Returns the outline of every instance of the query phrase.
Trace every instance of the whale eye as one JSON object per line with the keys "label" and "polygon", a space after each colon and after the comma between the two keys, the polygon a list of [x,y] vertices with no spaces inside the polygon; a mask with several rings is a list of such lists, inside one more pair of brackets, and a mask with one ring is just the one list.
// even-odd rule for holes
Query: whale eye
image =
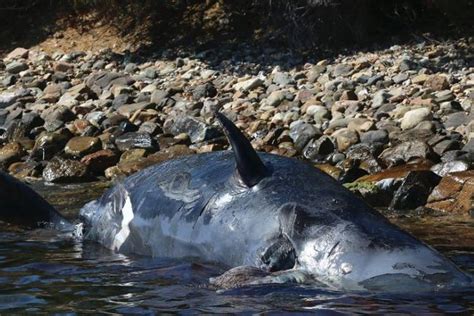
{"label": "whale eye", "polygon": [[296,262],[296,253],[292,243],[286,236],[280,235],[264,252],[261,259],[268,271],[272,272],[291,269],[295,266]]}

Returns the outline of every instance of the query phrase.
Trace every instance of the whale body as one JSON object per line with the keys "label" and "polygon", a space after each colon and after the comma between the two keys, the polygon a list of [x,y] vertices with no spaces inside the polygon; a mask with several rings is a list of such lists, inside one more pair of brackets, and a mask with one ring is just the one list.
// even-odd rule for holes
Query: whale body
{"label": "whale body", "polygon": [[312,279],[339,290],[439,290],[472,284],[472,278],[460,270],[449,260],[432,248],[391,223],[387,219],[329,176],[303,161],[265,153],[256,153],[246,138],[226,117],[218,113],[218,117],[231,144],[232,150],[188,156],[155,165],[130,176],[104,193],[102,197],[85,205],[80,212],[85,239],[95,241],[114,251],[158,257],[195,257],[201,260],[218,262],[230,267],[251,266],[271,273],[298,272],[305,276],[305,282]]}

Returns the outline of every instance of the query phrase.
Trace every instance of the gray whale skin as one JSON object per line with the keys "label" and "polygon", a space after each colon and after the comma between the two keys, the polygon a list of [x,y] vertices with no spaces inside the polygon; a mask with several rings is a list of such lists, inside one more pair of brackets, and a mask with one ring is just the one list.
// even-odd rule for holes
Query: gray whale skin
{"label": "gray whale skin", "polygon": [[[321,284],[337,290],[416,291],[436,291],[472,285],[472,278],[435,250],[394,225],[326,174],[301,161],[270,154],[255,152],[246,138],[223,114],[216,113],[233,150],[188,156],[155,165],[130,176],[104,193],[102,197],[85,205],[80,212],[85,239],[95,241],[114,251],[158,257],[193,257],[226,265],[239,273],[247,270],[234,267],[247,266],[267,272],[264,282],[283,282],[292,281]],[[69,225],[54,209],[44,212],[43,221],[57,222],[62,230]],[[21,183],[2,173],[1,182],[14,182],[17,188]],[[19,190],[34,194],[32,190],[23,185]]]}

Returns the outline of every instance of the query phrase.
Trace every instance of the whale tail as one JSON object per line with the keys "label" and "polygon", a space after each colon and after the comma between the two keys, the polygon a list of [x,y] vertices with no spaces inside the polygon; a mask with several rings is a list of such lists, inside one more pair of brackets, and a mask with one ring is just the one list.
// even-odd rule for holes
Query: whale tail
{"label": "whale tail", "polygon": [[51,205],[45,200],[29,186],[6,173],[0,171],[0,220],[7,223],[30,228],[35,228],[47,226],[58,228],[64,228],[70,225],[66,219]]}

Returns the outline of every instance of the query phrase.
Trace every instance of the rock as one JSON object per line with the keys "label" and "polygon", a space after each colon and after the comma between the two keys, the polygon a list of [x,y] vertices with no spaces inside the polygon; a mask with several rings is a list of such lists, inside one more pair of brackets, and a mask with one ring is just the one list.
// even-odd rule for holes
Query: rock
{"label": "rock", "polygon": [[397,84],[404,82],[404,81],[408,80],[409,77],[407,73],[399,73],[393,77],[392,80]]}
{"label": "rock", "polygon": [[471,120],[471,116],[467,114],[464,112],[456,112],[458,113],[453,113],[446,116],[446,120],[444,124],[445,128],[454,128],[458,127],[462,125],[467,125]]}
{"label": "rock", "polygon": [[389,134],[387,130],[382,129],[380,130],[368,131],[360,135],[360,139],[362,143],[373,144],[388,144],[389,140]]}
{"label": "rock", "polygon": [[164,124],[164,131],[169,134],[176,135],[183,133],[187,133],[190,138],[192,143],[196,143],[213,139],[222,135],[219,129],[213,126],[209,126],[203,122],[193,117],[187,116],[177,116],[174,120],[170,120]]}
{"label": "rock", "polygon": [[404,130],[413,128],[419,124],[420,122],[430,120],[432,117],[431,110],[427,108],[423,107],[425,108],[420,108],[412,110],[406,112],[401,121],[401,128]]}
{"label": "rock", "polygon": [[134,113],[138,111],[142,111],[146,109],[150,109],[154,107],[154,104],[149,102],[139,102],[141,103],[126,104],[121,106],[117,108],[117,113],[124,116],[124,117],[131,118]]}
{"label": "rock", "polygon": [[337,180],[339,180],[340,177],[342,173],[342,171],[340,168],[333,166],[330,164],[325,163],[323,164],[315,164],[315,167],[329,175],[333,178]]}
{"label": "rock", "polygon": [[16,74],[20,73],[20,72],[28,69],[29,68],[27,64],[24,62],[18,61],[14,61],[6,65],[6,71],[11,74]]}
{"label": "rock", "polygon": [[451,161],[439,163],[435,165],[431,168],[431,172],[432,171],[439,176],[443,177],[451,173],[456,172],[460,172],[464,171],[469,170],[470,166],[467,162],[458,160],[456,161]]}
{"label": "rock", "polygon": [[290,129],[289,135],[293,141],[294,145],[297,150],[301,152],[311,139],[315,138],[317,136],[321,136],[321,133],[314,125],[302,122],[301,123],[293,125]]}
{"label": "rock", "polygon": [[424,142],[415,140],[416,141],[410,141],[404,142],[392,148],[388,148],[382,152],[379,158],[387,167],[391,167],[399,164],[408,162],[411,160],[418,158],[428,159],[432,157],[432,152],[430,147]]}
{"label": "rock", "polygon": [[140,148],[145,149],[152,152],[159,150],[159,145],[149,134],[140,132],[128,132],[119,136],[115,139],[115,143],[118,149],[123,152],[135,148]]}
{"label": "rock", "polygon": [[85,156],[81,159],[81,163],[85,165],[91,173],[96,174],[103,174],[106,169],[115,165],[119,160],[119,155],[109,149],[100,150],[93,153]]}
{"label": "rock", "polygon": [[273,107],[277,107],[284,99],[285,101],[285,92],[280,90],[276,90],[278,91],[274,91],[268,96],[267,101],[267,105]]}
{"label": "rock", "polygon": [[6,56],[5,60],[21,59],[27,59],[29,54],[29,50],[21,47],[17,47]]}
{"label": "rock", "polygon": [[157,105],[161,103],[164,99],[168,97],[169,95],[168,91],[162,90],[157,90],[152,93],[150,98],[150,102],[157,104]]}
{"label": "rock", "polygon": [[79,137],[74,137],[69,140],[66,145],[64,149],[65,153],[71,156],[76,157],[81,157],[88,154],[92,153],[101,149],[101,142],[99,138],[95,137],[77,136]]}
{"label": "rock", "polygon": [[208,97],[211,98],[215,97],[217,94],[217,90],[212,83],[205,83],[207,84],[200,85],[194,88],[193,91],[193,98],[195,101],[199,101],[200,99]]}
{"label": "rock", "polygon": [[259,77],[255,77],[244,81],[239,82],[234,85],[234,89],[237,91],[241,91],[244,92],[252,90],[262,85],[263,85],[264,81]]}
{"label": "rock", "polygon": [[335,145],[328,136],[324,135],[318,139],[314,139],[309,142],[306,146],[303,151],[303,156],[309,160],[314,162],[322,161],[329,155],[333,153],[335,149]]}
{"label": "rock", "polygon": [[345,183],[344,186],[352,192],[362,197],[364,201],[373,207],[383,207],[389,205],[390,201],[391,201],[392,195],[375,184],[371,182],[363,182],[357,181],[350,183]]}
{"label": "rock", "polygon": [[0,149],[0,168],[4,170],[8,168],[9,165],[20,160],[23,156],[25,152],[22,146],[18,143],[16,142],[12,142],[14,143],[9,143],[4,146]]}
{"label": "rock", "polygon": [[46,122],[59,121],[64,122],[68,122],[73,120],[77,117],[76,116],[70,109],[65,106],[59,105],[61,106],[52,107],[47,109],[41,114],[41,118]]}
{"label": "rock", "polygon": [[439,91],[449,89],[449,83],[446,77],[441,75],[436,75],[429,77],[426,81],[424,85],[423,86],[428,87],[435,91]]}
{"label": "rock", "polygon": [[86,181],[91,180],[90,176],[85,165],[78,161],[65,159],[57,157],[55,157],[47,163],[46,167],[43,171],[43,179],[48,182],[59,183],[70,183]]}
{"label": "rock", "polygon": [[292,81],[288,73],[284,72],[278,72],[280,71],[273,73],[273,82],[278,85],[284,87],[289,85]]}
{"label": "rock", "polygon": [[350,119],[348,124],[347,127],[349,130],[355,131],[359,133],[366,132],[370,130],[374,127],[374,122],[368,119],[364,118],[352,118],[354,119]]}
{"label": "rock", "polygon": [[75,67],[71,64],[66,62],[57,62],[54,67],[54,71],[59,72],[63,72],[65,73],[74,68]]}
{"label": "rock", "polygon": [[8,172],[15,177],[20,179],[24,179],[28,177],[34,177],[38,178],[41,177],[42,169],[40,164],[30,161],[26,162],[16,162],[11,164],[8,169]]}
{"label": "rock", "polygon": [[387,101],[391,96],[391,95],[384,90],[378,90],[374,95],[372,99],[372,108],[378,108],[385,104]]}
{"label": "rock", "polygon": [[64,147],[71,136],[55,132],[53,133],[44,133],[40,135],[36,138],[35,144],[30,156],[35,159],[42,160],[47,160],[51,159],[54,155],[63,150]]}
{"label": "rock", "polygon": [[350,65],[346,64],[339,64],[335,66],[333,70],[333,75],[334,77],[345,76],[351,73],[353,69],[354,68]]}
{"label": "rock", "polygon": [[444,177],[431,193],[428,199],[428,203],[425,207],[444,212],[468,214],[474,210],[474,170],[470,170],[468,171],[458,172],[452,173]]}
{"label": "rock", "polygon": [[393,210],[412,210],[420,206],[425,205],[429,195],[433,189],[440,181],[441,177],[430,171],[411,171],[404,180],[401,185],[395,193],[392,201],[389,207]]}
{"label": "rock", "polygon": [[359,138],[358,133],[347,128],[343,128],[334,132],[332,135],[336,140],[338,151],[342,152],[346,151],[349,147],[359,142]]}

